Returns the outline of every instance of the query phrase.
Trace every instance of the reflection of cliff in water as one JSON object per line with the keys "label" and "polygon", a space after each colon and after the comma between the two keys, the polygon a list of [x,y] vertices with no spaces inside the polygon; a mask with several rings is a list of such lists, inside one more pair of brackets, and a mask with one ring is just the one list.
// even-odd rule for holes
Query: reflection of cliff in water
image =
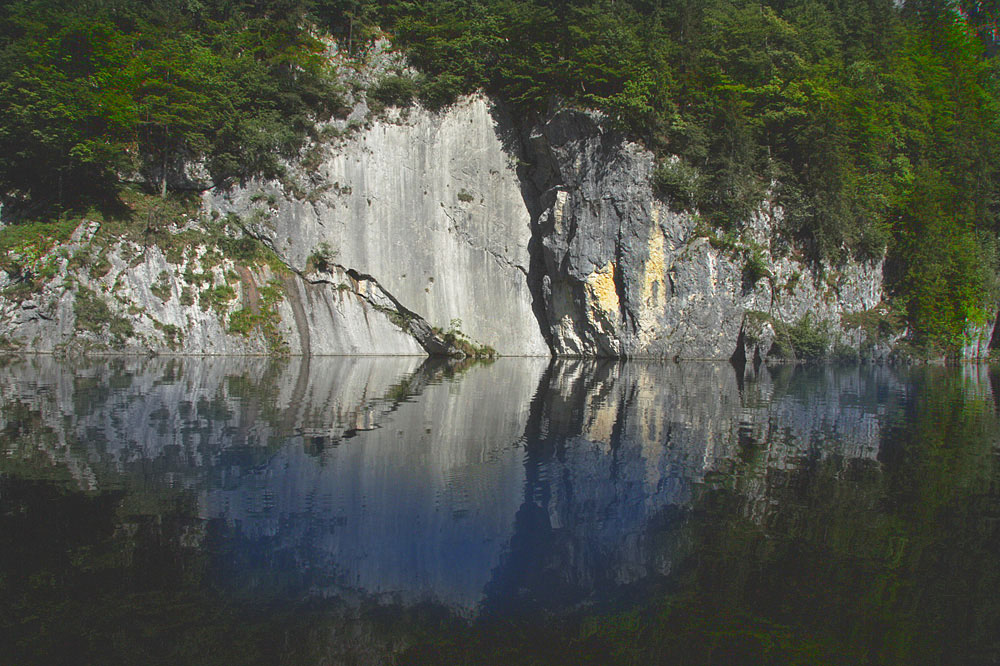
{"label": "reflection of cliff in water", "polygon": [[[206,470],[263,461],[272,450],[295,436],[306,437],[313,447],[340,441],[376,423],[378,416],[421,387],[421,358],[292,359],[284,362],[242,357],[151,359],[128,357],[70,365],[45,357],[29,357],[15,361],[0,369],[0,427],[32,438],[32,448],[45,451],[52,462],[67,465],[82,488],[94,488],[100,479],[115,473],[139,473],[177,485],[197,487],[206,482]],[[16,442],[8,437],[8,448]]]}
{"label": "reflection of cliff in water", "polygon": [[468,612],[475,605],[509,537],[514,513],[521,501],[524,471],[517,446],[523,434],[530,400],[546,361],[534,360],[468,368],[458,379],[428,382],[417,395],[399,403],[375,425],[340,445],[314,449],[307,436],[282,447],[265,465],[228,474],[224,485],[207,492],[203,509],[208,516],[222,518],[239,544],[227,573],[244,581],[259,580],[269,572],[285,576],[292,588],[285,593],[300,594],[304,588],[327,594],[358,594],[406,604],[427,600]]}
{"label": "reflection of cliff in water", "polygon": [[45,425],[4,441],[8,458],[24,457],[65,466],[85,489],[123,476],[195,491],[215,545],[216,572],[235,589],[251,594],[355,596],[405,604],[431,600],[464,614],[530,607],[554,610],[612,602],[639,589],[645,580],[671,573],[691,547],[685,526],[700,489],[728,484],[741,492],[747,519],[763,522],[776,504],[775,481],[781,473],[817,464],[875,463],[880,433],[896,402],[906,400],[906,384],[885,368],[783,367],[742,384],[730,365],[503,359],[491,365],[462,368],[415,359],[313,358],[277,363],[254,359],[123,359],[71,369],[44,358],[24,361],[0,369],[3,432],[16,433],[28,421]]}
{"label": "reflection of cliff in water", "polygon": [[815,368],[781,368],[775,377],[763,371],[758,381],[741,386],[729,364],[672,364],[629,362],[566,361],[556,363],[539,388],[525,440],[526,497],[517,514],[515,534],[489,589],[487,608],[496,615],[528,607],[550,610],[633,597],[649,578],[668,575],[690,549],[684,526],[700,488],[730,481],[737,474],[751,474],[746,505],[766,510],[768,502],[767,470],[792,468],[819,458],[874,460],[884,408],[875,400],[900,389],[888,370]]}

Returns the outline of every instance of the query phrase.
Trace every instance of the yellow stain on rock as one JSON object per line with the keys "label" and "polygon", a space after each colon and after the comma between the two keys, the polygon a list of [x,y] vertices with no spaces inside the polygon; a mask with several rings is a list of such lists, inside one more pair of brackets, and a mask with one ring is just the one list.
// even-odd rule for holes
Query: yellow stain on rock
{"label": "yellow stain on rock", "polygon": [[667,268],[667,259],[665,249],[665,239],[661,230],[656,226],[651,230],[648,245],[648,253],[644,268],[644,273],[642,287],[642,304],[639,320],[639,330],[640,346],[643,347],[651,341],[658,327],[657,316],[664,308],[668,293],[668,288],[666,276]]}
{"label": "yellow stain on rock", "polygon": [[665,302],[666,288],[666,257],[663,233],[658,229],[652,229],[648,244],[648,256],[645,264],[642,294],[642,303],[648,308],[658,308]]}
{"label": "yellow stain on rock", "polygon": [[592,308],[596,308],[604,313],[609,321],[615,321],[621,308],[615,284],[614,275],[615,266],[613,261],[609,261],[605,267],[588,275],[586,279],[586,287],[588,300]]}

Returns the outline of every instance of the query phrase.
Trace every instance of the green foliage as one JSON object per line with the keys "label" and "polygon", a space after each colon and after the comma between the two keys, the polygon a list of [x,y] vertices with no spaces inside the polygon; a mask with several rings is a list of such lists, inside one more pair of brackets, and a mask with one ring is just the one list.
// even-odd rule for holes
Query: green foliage
{"label": "green foliage", "polygon": [[164,269],[158,276],[156,281],[149,287],[152,294],[165,302],[170,299],[172,292],[172,286],[169,272]]}
{"label": "green foliage", "polygon": [[0,18],[0,103],[6,110],[0,121],[0,176],[6,213],[56,212],[114,203],[123,175],[141,173],[151,188],[163,193],[168,186],[188,187],[182,175],[184,162],[203,160],[216,187],[253,175],[275,176],[280,170],[280,157],[294,155],[316,122],[343,108],[339,92],[321,55],[324,46],[305,28],[303,8],[293,9],[276,2],[240,7],[221,2],[155,5],[129,0],[108,4],[69,5],[53,0],[21,0],[6,4]]}
{"label": "green foliage", "polygon": [[792,324],[772,320],[776,335],[770,354],[775,358],[793,360],[820,360],[828,357],[831,351],[832,339],[828,322],[815,321],[808,313]]}
{"label": "green foliage", "polygon": [[405,108],[411,105],[417,93],[417,85],[414,79],[408,76],[390,75],[380,80],[368,93],[370,99],[374,100],[381,106],[392,106]]}
{"label": "green foliage", "polygon": [[67,241],[78,225],[79,221],[62,221],[50,223],[39,222],[17,225],[10,225],[0,229],[0,269],[5,271],[16,279],[23,281],[30,282],[40,275],[44,264],[49,258],[50,251],[56,246]]}
{"label": "green foliage", "polygon": [[750,247],[745,252],[745,261],[742,276],[743,288],[745,292],[751,291],[759,280],[772,277],[766,261],[761,249],[758,247]]}
{"label": "green foliage", "polygon": [[183,341],[183,332],[180,327],[172,324],[164,324],[153,318],[153,326],[164,334],[164,337],[169,347],[174,350],[179,349]]}
{"label": "green foliage", "polygon": [[111,346],[115,348],[121,348],[127,340],[136,334],[131,322],[126,318],[113,312],[104,298],[88,288],[81,286],[76,293],[74,304],[75,326],[76,330],[93,333],[102,337],[106,332],[110,336]]}
{"label": "green foliage", "polygon": [[228,327],[228,332],[244,336],[248,336],[253,329],[257,322],[256,316],[252,310],[248,308],[241,308],[230,315]]}
{"label": "green foliage", "polygon": [[97,280],[107,275],[110,271],[112,266],[104,251],[99,251],[90,266],[89,275],[92,279]]}
{"label": "green foliage", "polygon": [[658,194],[666,199],[670,207],[680,210],[693,208],[699,200],[700,180],[700,174],[697,169],[680,159],[666,161],[658,166],[653,173],[653,187]]}
{"label": "green foliage", "polygon": [[337,255],[337,251],[326,241],[321,241],[307,259],[307,270],[315,270],[321,272],[331,272],[335,266],[335,259]]}
{"label": "green foliage", "polygon": [[859,352],[852,346],[840,340],[835,342],[831,351],[831,359],[838,363],[849,364],[858,363],[860,360]]}
{"label": "green foliage", "polygon": [[278,327],[280,316],[278,312],[278,305],[284,298],[284,290],[280,282],[272,280],[260,289],[260,300],[256,307],[247,307],[234,311],[230,316],[227,330],[231,333],[247,337],[255,330],[261,333],[271,353],[282,354],[288,352],[288,344],[284,339]]}
{"label": "green foliage", "polygon": [[967,323],[982,323],[988,273],[996,274],[996,266],[988,260],[976,239],[965,202],[957,201],[946,185],[938,184],[928,176],[920,175],[920,184],[908,201],[898,220],[893,257],[886,270],[890,286],[905,309],[916,335],[915,342],[923,346],[952,350],[961,344]]}
{"label": "green foliage", "polygon": [[841,323],[845,328],[854,329],[860,329],[864,334],[865,346],[888,342],[895,336],[903,332],[905,328],[905,312],[883,303],[869,310],[842,315]]}
{"label": "green foliage", "polygon": [[809,359],[818,359],[826,356],[830,345],[830,336],[829,329],[826,323],[813,321],[811,315],[807,314],[787,329],[787,337],[798,358]]}
{"label": "green foliage", "polygon": [[80,287],[76,295],[74,303],[75,325],[77,330],[95,333],[101,333],[104,327],[110,320],[112,315],[107,303],[94,292],[88,288]]}
{"label": "green foliage", "polygon": [[231,286],[223,284],[210,287],[203,290],[199,293],[199,306],[204,310],[211,309],[220,314],[227,310],[231,301],[236,298],[236,292]]}
{"label": "green foliage", "polygon": [[436,76],[425,77],[420,83],[417,95],[422,105],[432,110],[440,110],[454,103],[464,90],[463,79],[459,76],[445,72]]}

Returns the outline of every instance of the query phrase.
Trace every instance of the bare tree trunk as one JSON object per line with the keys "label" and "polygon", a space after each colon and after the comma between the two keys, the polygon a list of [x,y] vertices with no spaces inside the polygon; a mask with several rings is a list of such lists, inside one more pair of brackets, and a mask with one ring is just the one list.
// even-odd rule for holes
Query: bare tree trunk
{"label": "bare tree trunk", "polygon": [[160,194],[161,198],[165,198],[167,193],[167,173],[168,151],[164,147],[161,176],[161,190]]}
{"label": "bare tree trunk", "polygon": [[165,198],[167,193],[167,173],[169,149],[169,130],[164,125],[163,130],[163,148],[161,178],[161,189],[160,194],[161,198]]}

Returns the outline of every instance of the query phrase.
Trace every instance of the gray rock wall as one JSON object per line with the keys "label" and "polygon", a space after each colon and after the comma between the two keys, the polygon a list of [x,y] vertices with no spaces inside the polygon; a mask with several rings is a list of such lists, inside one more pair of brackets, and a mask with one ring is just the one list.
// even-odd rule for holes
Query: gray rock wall
{"label": "gray rock wall", "polygon": [[[70,266],[70,256],[88,249],[87,241],[100,225],[84,223],[64,250],[64,256],[52,256],[57,265],[57,276],[28,299],[0,299],[0,336],[15,350],[72,355],[79,353],[157,353],[211,355],[258,355],[272,353],[426,355],[425,348],[401,326],[393,302],[379,303],[364,285],[340,272],[312,282],[289,271],[277,273],[266,265],[242,266],[228,258],[203,262],[209,246],[194,246],[187,257],[172,261],[156,246],[143,247],[124,240],[105,254],[110,267],[104,276]],[[90,322],[87,312],[94,311]]]}
{"label": "gray rock wall", "polygon": [[[787,258],[772,257],[767,245],[782,211],[765,207],[744,225],[742,247],[713,241],[698,224],[697,215],[674,212],[652,192],[652,154],[606,127],[597,116],[572,111],[560,113],[530,134],[530,147],[535,160],[534,182],[539,192],[539,226],[545,256],[544,299],[555,353],[567,355],[605,355],[691,359],[727,359],[735,354],[748,311],[783,322],[793,322],[807,315],[840,330],[840,315],[871,309],[882,300],[881,266],[850,263],[829,271],[822,282],[805,266]],[[770,273],[751,285],[745,276],[748,255],[756,248]]]}

